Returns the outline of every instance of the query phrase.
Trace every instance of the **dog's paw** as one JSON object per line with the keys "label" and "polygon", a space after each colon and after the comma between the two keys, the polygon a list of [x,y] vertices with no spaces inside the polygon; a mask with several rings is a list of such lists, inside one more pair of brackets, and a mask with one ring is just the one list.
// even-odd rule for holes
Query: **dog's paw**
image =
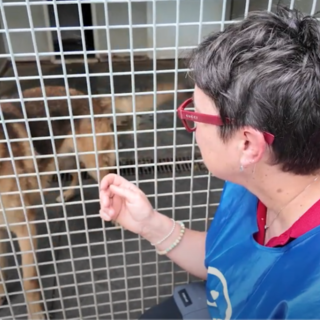
{"label": "dog's paw", "polygon": [[40,306],[36,305],[32,305],[31,310],[31,314],[29,315],[29,319],[32,320],[47,320],[47,318],[43,311],[43,310]]}
{"label": "dog's paw", "polygon": [[56,199],[56,203],[57,202],[61,203],[62,201],[61,195],[60,197],[59,195]]}
{"label": "dog's paw", "polygon": [[[64,192],[63,193],[63,198],[65,202],[67,202],[72,199],[75,195],[75,191],[72,189],[70,189]],[[59,195],[56,199],[56,203],[57,202],[61,203],[62,201],[61,195],[60,197]]]}

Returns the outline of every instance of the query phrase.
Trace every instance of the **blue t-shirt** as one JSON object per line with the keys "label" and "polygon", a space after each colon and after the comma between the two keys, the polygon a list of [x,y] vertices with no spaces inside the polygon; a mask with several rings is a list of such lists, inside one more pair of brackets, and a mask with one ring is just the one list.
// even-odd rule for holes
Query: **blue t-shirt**
{"label": "blue t-shirt", "polygon": [[226,182],[221,198],[220,204],[208,232],[206,243],[206,253],[205,264],[208,270],[208,274],[206,286],[208,307],[212,319],[313,319],[320,319],[320,226],[313,229],[283,247],[272,248],[263,246],[255,242],[254,235],[258,230],[256,214],[257,210],[258,199],[243,187],[232,183]]}

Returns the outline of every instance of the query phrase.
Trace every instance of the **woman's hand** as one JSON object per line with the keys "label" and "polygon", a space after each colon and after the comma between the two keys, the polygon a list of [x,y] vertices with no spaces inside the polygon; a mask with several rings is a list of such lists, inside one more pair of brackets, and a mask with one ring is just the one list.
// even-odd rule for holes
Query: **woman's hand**
{"label": "woman's hand", "polygon": [[[176,225],[172,233],[173,222],[170,218],[154,210],[146,196],[139,188],[125,179],[115,174],[108,174],[102,179],[100,189],[100,204],[101,206],[100,215],[103,220],[116,222],[126,229],[140,235],[151,243],[155,244],[157,249],[161,251],[166,249],[172,245],[180,235],[180,227]],[[205,253],[205,245],[206,233],[187,229],[181,242],[178,246],[168,253],[168,257],[182,268],[194,275],[206,280],[206,269],[204,265]]]}
{"label": "woman's hand", "polygon": [[100,187],[100,204],[101,208],[100,213],[101,218],[106,221],[113,221],[119,223],[121,226],[130,231],[142,235],[144,226],[148,223],[154,214],[153,208],[146,196],[140,189],[130,182],[118,175],[114,174],[108,174],[102,179]]}

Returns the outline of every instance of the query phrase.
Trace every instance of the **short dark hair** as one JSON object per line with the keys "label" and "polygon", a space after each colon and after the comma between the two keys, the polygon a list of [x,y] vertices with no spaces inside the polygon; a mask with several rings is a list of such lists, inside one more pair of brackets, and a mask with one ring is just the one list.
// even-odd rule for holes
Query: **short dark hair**
{"label": "short dark hair", "polygon": [[190,73],[196,85],[213,100],[219,111],[221,117],[225,122],[227,117],[236,119],[232,125],[225,125],[221,127],[221,137],[225,142],[236,129],[245,126],[250,126],[258,130],[272,133],[276,137],[272,146],[273,152],[273,164],[280,164],[283,171],[299,174],[311,174],[320,168],[320,24],[314,16],[305,16],[297,10],[279,6],[274,13],[266,11],[252,12],[243,20],[229,26],[223,31],[210,35],[193,51],[189,61]]}

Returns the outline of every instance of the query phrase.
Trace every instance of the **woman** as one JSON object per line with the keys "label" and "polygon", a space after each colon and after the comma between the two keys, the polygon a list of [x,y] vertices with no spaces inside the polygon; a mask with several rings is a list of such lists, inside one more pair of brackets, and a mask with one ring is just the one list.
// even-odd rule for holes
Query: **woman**
{"label": "woman", "polygon": [[[206,293],[210,318],[228,319],[319,319],[320,312],[320,182],[318,178],[320,166],[320,24],[314,17],[305,17],[297,11],[279,7],[276,13],[264,12],[255,12],[239,23],[232,25],[224,31],[210,36],[202,42],[192,55],[190,65],[195,84],[193,99],[195,113],[188,113],[183,110],[193,101],[186,101],[177,111],[188,131],[195,130],[196,139],[207,167],[213,175],[226,181],[219,206],[208,232],[200,232],[187,229],[153,209],[146,197],[138,188],[121,177],[111,174],[106,176],[101,183],[101,218],[107,221],[115,220],[125,228],[144,237],[154,245],[159,254],[165,254],[186,271],[206,281]],[[191,120],[197,126],[190,127]]]}

